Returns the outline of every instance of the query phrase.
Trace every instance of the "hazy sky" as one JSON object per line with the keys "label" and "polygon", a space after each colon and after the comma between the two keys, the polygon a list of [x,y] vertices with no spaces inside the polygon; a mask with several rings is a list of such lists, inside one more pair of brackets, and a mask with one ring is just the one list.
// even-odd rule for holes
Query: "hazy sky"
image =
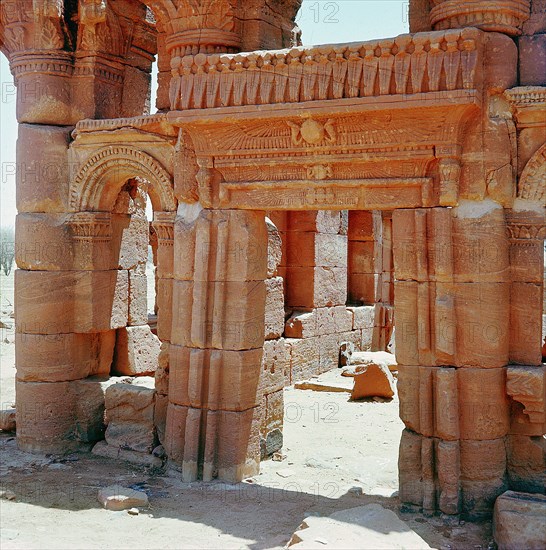
{"label": "hazy sky", "polygon": [[[363,41],[375,38],[385,38],[408,32],[407,10],[409,2],[401,0],[338,0],[334,1],[324,0],[305,0],[296,20],[303,33],[302,37],[304,45]],[[15,201],[15,148],[17,132],[17,125],[15,115],[15,95],[12,78],[6,58],[0,54],[0,81],[1,85],[0,114],[0,226],[14,224],[16,212]]]}

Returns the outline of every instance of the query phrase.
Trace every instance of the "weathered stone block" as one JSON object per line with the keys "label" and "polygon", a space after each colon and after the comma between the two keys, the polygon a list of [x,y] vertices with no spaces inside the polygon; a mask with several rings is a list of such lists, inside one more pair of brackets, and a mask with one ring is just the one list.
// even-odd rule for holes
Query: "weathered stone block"
{"label": "weathered stone block", "polygon": [[112,249],[119,269],[132,269],[146,264],[148,255],[149,237],[149,223],[146,218],[142,218],[134,215],[120,214],[112,214],[111,224],[112,226]]}
{"label": "weathered stone block", "polygon": [[68,212],[68,186],[69,182],[68,147],[71,140],[70,135],[74,128],[62,126],[48,126],[32,124],[20,124],[17,143],[17,156],[18,160],[17,173],[17,208],[19,212]]}
{"label": "weathered stone block", "polygon": [[81,442],[76,438],[76,402],[73,387],[70,382],[45,383],[41,382],[24,382],[16,381],[16,410],[17,442],[19,447],[24,450],[30,452],[55,453],[62,454],[76,450],[81,446]]}
{"label": "weathered stone block", "polygon": [[525,435],[509,435],[506,440],[508,481],[511,489],[521,491],[534,492],[544,494],[546,490],[546,440],[543,435],[532,437]]}
{"label": "weathered stone block", "polygon": [[261,371],[259,385],[259,391],[265,395],[277,391],[290,384],[291,349],[283,337],[276,340],[271,340],[264,342]]}
{"label": "weathered stone block", "polygon": [[161,341],[170,341],[171,337],[173,313],[173,279],[163,279],[159,278],[157,282],[157,292],[156,297],[158,309],[157,314],[158,318],[157,325],[157,334]]}
{"label": "weathered stone block", "polygon": [[343,332],[347,332],[352,330],[353,318],[352,313],[343,304],[342,306],[338,306],[319,308],[315,310],[317,321],[317,335],[337,334]]}
{"label": "weathered stone block", "polygon": [[375,251],[375,245],[374,241],[349,241],[348,250],[348,268],[351,273],[362,273],[371,274],[376,272],[374,263]]}
{"label": "weathered stone block", "polygon": [[546,538],[546,523],[544,519],[546,512],[546,499],[545,495],[522,493],[507,491],[496,500],[493,521],[493,536],[500,550],[517,550],[521,548],[532,550],[542,550]]}
{"label": "weathered stone block", "polygon": [[328,234],[339,234],[341,226],[341,213],[337,211],[318,210],[320,211],[306,211],[290,212],[288,220],[288,230],[290,231],[323,233]]}
{"label": "weathered stone block", "polygon": [[129,281],[128,324],[132,326],[146,325],[148,321],[148,309],[153,310],[153,303],[148,308],[148,284],[147,277],[143,269],[137,268],[128,271]]}
{"label": "weathered stone block", "polygon": [[321,307],[345,304],[347,292],[347,270],[343,268],[331,267],[287,267],[286,296],[286,301],[288,306],[310,308]]}
{"label": "weathered stone block", "polygon": [[534,436],[539,436],[546,433],[546,367],[512,367],[507,368],[506,392],[511,399],[511,419],[510,433]]}
{"label": "weathered stone block", "polygon": [[277,275],[278,268],[281,263],[283,250],[282,249],[282,240],[280,232],[272,221],[268,218],[266,218],[266,225],[268,236],[268,242],[267,275],[268,279]]}
{"label": "weathered stone block", "polygon": [[350,303],[355,303],[372,304],[376,302],[378,298],[380,279],[380,275],[372,273],[356,273],[349,270],[348,277],[348,296]]}
{"label": "weathered stone block", "polygon": [[157,370],[161,343],[159,338],[152,333],[148,325],[143,326],[125,327],[117,330],[116,344],[113,365],[112,363],[113,372],[119,375],[137,376],[152,375]]}
{"label": "weathered stone block", "polygon": [[278,338],[283,334],[284,328],[284,300],[283,281],[282,277],[274,277],[265,280],[266,295],[265,316],[265,340]]}
{"label": "weathered stone block", "polygon": [[358,307],[348,307],[347,309],[353,313],[353,329],[372,329],[374,325],[375,310],[375,306],[360,306]]}
{"label": "weathered stone block", "polygon": [[546,34],[537,34],[533,36],[523,36],[518,39],[519,59],[519,84],[522,86],[544,86],[546,82]]}
{"label": "weathered stone block", "polygon": [[505,366],[508,361],[508,335],[509,283],[421,283],[405,281],[395,283],[396,346],[398,364],[451,365],[467,367],[491,368]]}
{"label": "weathered stone block", "polygon": [[175,221],[175,241],[174,245],[175,279],[202,281],[260,281],[266,278],[268,254],[268,235],[263,213],[231,210],[221,211],[203,210],[195,221],[188,223],[180,217]]}
{"label": "weathered stone block", "polygon": [[295,311],[286,322],[285,327],[285,336],[288,338],[305,338],[312,337],[317,335],[317,310],[313,310],[307,312]]}
{"label": "weathered stone block", "polygon": [[[242,351],[204,350],[171,345],[170,350],[169,383],[169,401],[177,405],[214,410],[220,409],[238,411],[244,410],[257,406],[260,398],[258,390],[262,358],[262,348]],[[203,387],[207,387],[207,391],[203,394]]]}
{"label": "weathered stone block", "polygon": [[531,283],[525,283],[513,282],[510,289],[510,314],[509,318],[510,326],[509,358],[511,363],[527,365],[540,365],[542,361],[542,306],[543,292],[542,285]]}
{"label": "weathered stone block", "polygon": [[286,339],[286,343],[290,346],[291,352],[291,373],[290,384],[307,379],[314,375],[318,374],[320,361],[319,340],[318,336],[313,338],[297,339]]}
{"label": "weathered stone block", "polygon": [[318,233],[314,232],[298,232],[297,235],[291,233],[287,246],[287,259],[288,265],[301,267],[320,266],[347,267],[347,237],[343,235]]}
{"label": "weathered stone block", "polygon": [[17,379],[22,381],[37,382],[57,382],[81,379],[96,375],[100,376],[109,375],[113,356],[116,337],[114,330],[105,332],[84,334],[55,334],[49,335],[16,333],[16,357]]}
{"label": "weathered stone block", "polygon": [[143,377],[138,380],[138,385],[122,383],[115,384],[106,389],[105,402],[106,411],[105,416],[107,424],[105,438],[108,444],[114,447],[145,453],[151,453],[157,442],[154,426],[154,411],[155,401],[154,378]]}
{"label": "weathered stone block", "polygon": [[354,377],[354,386],[350,397],[354,400],[362,399],[368,397],[379,397],[392,398],[396,392],[396,388],[394,379],[388,368],[381,365],[371,364],[361,367],[361,369]]}
{"label": "weathered stone block", "polygon": [[233,282],[216,282],[206,283],[175,280],[173,284],[173,323],[171,340],[173,344],[204,348],[209,347],[238,350],[250,349],[263,345],[264,329],[265,285],[264,281]]}
{"label": "weathered stone block", "polygon": [[126,271],[75,271],[63,272],[29,271],[17,270],[15,274],[16,288],[15,296],[16,322],[17,332],[40,334],[77,333],[99,332],[121,327],[127,325],[128,309],[128,275]]}

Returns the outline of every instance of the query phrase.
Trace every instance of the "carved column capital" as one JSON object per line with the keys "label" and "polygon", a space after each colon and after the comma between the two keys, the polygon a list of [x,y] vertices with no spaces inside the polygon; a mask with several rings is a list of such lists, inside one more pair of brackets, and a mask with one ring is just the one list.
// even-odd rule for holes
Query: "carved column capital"
{"label": "carved column capital", "polygon": [[174,224],[176,213],[174,212],[154,212],[154,220],[152,225],[157,235],[159,245],[170,246],[171,248],[174,244]]}
{"label": "carved column capital", "polygon": [[87,242],[109,242],[112,237],[111,214],[103,212],[81,212],[73,215],[68,223],[76,241]]}
{"label": "carved column capital", "polygon": [[540,241],[546,239],[546,220],[544,216],[537,213],[535,214],[531,212],[515,212],[507,209],[506,214],[507,227],[511,240],[536,240]]}

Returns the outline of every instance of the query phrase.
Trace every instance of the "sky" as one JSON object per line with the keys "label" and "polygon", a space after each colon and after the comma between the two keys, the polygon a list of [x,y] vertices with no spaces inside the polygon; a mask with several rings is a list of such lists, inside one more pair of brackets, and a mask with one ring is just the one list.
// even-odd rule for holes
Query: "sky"
{"label": "sky", "polygon": [[[408,32],[408,0],[304,0],[296,21],[302,31],[302,40],[304,45],[312,45],[361,41],[377,38],[387,38]],[[17,123],[15,113],[16,99],[13,81],[6,58],[0,53],[0,226],[14,226],[16,211],[15,192],[15,175]]]}

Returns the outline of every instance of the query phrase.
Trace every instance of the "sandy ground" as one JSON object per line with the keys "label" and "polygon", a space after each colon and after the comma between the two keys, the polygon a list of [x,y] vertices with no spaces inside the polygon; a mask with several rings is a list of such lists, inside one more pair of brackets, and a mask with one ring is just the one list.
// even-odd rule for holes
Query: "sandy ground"
{"label": "sandy ground", "polygon": [[[7,434],[0,434],[0,489],[15,492],[16,501],[0,500],[0,546],[1,550],[24,549],[104,548],[109,549],[231,548],[257,550],[283,547],[307,515],[323,515],[373,502],[393,510],[433,547],[445,549],[487,548],[492,539],[490,523],[464,524],[453,518],[431,517],[400,511],[397,474],[398,446],[403,425],[398,417],[398,402],[349,402],[348,394],[285,389],[284,461],[263,461],[260,474],[240,484],[208,483],[182,483],[175,472],[161,472],[84,453],[62,458],[27,454],[17,449],[15,438]],[[1,331],[0,392],[3,408],[14,403],[14,388],[13,277],[1,276],[1,321],[10,327]],[[97,500],[98,489],[115,483],[147,491],[151,505],[137,516],[102,509]]]}

